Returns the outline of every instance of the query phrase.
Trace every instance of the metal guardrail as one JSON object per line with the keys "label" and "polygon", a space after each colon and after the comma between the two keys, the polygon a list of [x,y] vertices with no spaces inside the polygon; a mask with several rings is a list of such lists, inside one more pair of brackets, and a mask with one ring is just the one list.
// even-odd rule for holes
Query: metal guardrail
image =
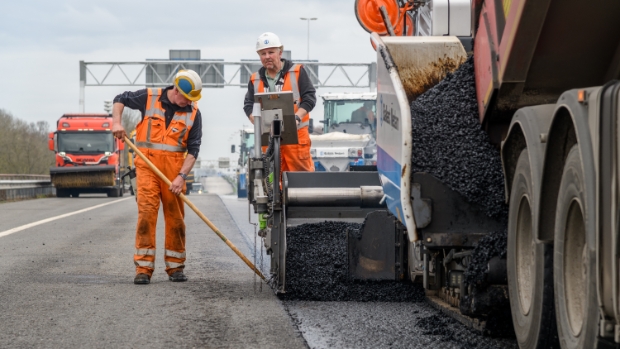
{"label": "metal guardrail", "polygon": [[4,174],[0,174],[0,202],[5,201],[10,201],[42,197],[55,196],[55,189],[53,186],[49,175],[26,175]]}
{"label": "metal guardrail", "polygon": [[20,174],[0,174],[0,180],[50,180],[50,175],[42,175]]}

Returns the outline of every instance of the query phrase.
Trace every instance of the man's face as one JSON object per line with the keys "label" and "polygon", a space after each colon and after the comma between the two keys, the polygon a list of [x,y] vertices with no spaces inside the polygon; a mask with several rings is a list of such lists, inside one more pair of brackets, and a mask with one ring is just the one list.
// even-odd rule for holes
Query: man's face
{"label": "man's face", "polygon": [[171,102],[174,104],[178,105],[180,107],[185,107],[190,104],[191,104],[191,101],[183,96],[177,89],[178,88],[173,88],[172,98]]}
{"label": "man's face", "polygon": [[276,48],[268,48],[258,51],[259,56],[262,64],[266,69],[271,70],[278,70],[279,68],[282,52],[277,46]]}

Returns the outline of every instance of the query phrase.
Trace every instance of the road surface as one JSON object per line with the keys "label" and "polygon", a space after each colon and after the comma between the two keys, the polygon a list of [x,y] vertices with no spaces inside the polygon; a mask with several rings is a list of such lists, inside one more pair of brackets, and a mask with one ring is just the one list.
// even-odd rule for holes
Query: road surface
{"label": "road surface", "polygon": [[[281,302],[266,285],[261,288],[252,272],[190,209],[186,208],[187,242],[186,283],[171,283],[164,272],[163,253],[163,221],[160,211],[156,268],[151,285],[133,285],[134,266],[132,261],[137,210],[134,197],[112,198],[95,195],[85,195],[79,198],[47,198],[0,204],[0,324],[0,348],[364,348],[515,348],[514,339],[496,339],[479,336],[458,323],[449,320],[425,303]],[[202,194],[188,197],[251,261],[254,256],[254,227],[248,223],[247,201],[228,195]],[[223,178],[207,180],[207,191],[228,192]],[[419,325],[429,319],[440,320],[441,332]],[[268,271],[268,256],[264,256],[263,270]]]}

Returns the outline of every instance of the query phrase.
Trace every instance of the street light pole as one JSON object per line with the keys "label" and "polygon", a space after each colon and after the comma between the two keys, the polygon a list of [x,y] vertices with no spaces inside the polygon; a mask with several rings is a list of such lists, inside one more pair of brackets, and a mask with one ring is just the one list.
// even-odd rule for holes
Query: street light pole
{"label": "street light pole", "polygon": [[307,34],[307,60],[309,60],[309,29],[310,21],[315,20],[317,20],[317,18],[299,18],[302,20],[306,20],[308,25]]}

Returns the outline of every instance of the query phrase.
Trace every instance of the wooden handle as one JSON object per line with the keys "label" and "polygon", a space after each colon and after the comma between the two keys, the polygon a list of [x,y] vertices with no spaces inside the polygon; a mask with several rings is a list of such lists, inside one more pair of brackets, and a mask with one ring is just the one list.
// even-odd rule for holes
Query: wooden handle
{"label": "wooden handle", "polygon": [[[184,202],[219,236],[245,263],[249,267],[262,279],[266,280],[265,276],[255,266],[234,244],[227,239],[224,235],[201,211],[182,193],[178,194]],[[159,177],[170,186],[171,182],[149,159],[145,157],[143,153],[125,136],[125,142],[151,169]]]}

